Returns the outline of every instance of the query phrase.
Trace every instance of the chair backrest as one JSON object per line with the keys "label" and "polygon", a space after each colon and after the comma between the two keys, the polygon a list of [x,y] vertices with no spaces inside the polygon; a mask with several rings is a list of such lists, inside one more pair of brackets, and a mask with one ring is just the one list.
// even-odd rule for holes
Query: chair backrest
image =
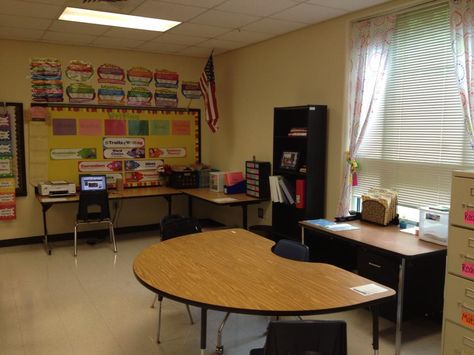
{"label": "chair backrest", "polygon": [[308,246],[292,240],[283,239],[279,240],[272,250],[275,254],[284,258],[300,261],[309,261],[309,250]]}
{"label": "chair backrest", "polygon": [[347,355],[347,340],[346,321],[308,320],[301,320],[299,321],[276,321],[270,322],[264,349],[264,355]]}
{"label": "chair backrest", "polygon": [[160,223],[161,231],[161,240],[163,241],[177,237],[189,234],[201,232],[201,227],[197,219],[188,217],[185,217],[178,214],[172,214],[163,218]]}
{"label": "chair backrest", "polygon": [[105,191],[90,191],[80,192],[79,199],[79,205],[77,217],[77,220],[85,221],[102,220],[110,218],[109,202],[108,197],[108,193],[105,189]]}

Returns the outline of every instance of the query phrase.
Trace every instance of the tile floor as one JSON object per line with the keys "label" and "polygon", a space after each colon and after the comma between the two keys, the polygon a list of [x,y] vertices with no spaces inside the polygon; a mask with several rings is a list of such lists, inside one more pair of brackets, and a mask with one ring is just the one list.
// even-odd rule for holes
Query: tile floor
{"label": "tile floor", "polygon": [[[118,255],[114,255],[108,242],[91,246],[84,243],[79,244],[78,258],[74,259],[72,242],[55,243],[52,256],[47,256],[39,244],[24,246],[0,248],[0,355],[79,355],[140,355],[155,354],[164,355],[199,354],[199,308],[191,308],[194,317],[198,324],[190,325],[184,305],[164,299],[163,307],[162,345],[154,342],[157,323],[157,310],[150,307],[154,295],[135,280],[132,270],[132,263],[135,256],[148,245],[158,242],[158,237],[150,233],[140,233],[140,235],[118,235]],[[262,345],[264,340],[263,334],[269,318],[265,317],[242,315],[231,315],[224,331],[223,339],[226,355],[247,355],[250,349]],[[403,355],[440,355],[440,325],[426,320],[419,320],[405,323]],[[371,355],[371,314],[363,309],[348,312],[328,315],[319,318],[345,319],[348,323],[348,335],[349,355]],[[381,319],[381,355],[394,354],[394,323]],[[209,311],[207,354],[212,354],[215,346],[217,328],[223,316],[221,312]]]}

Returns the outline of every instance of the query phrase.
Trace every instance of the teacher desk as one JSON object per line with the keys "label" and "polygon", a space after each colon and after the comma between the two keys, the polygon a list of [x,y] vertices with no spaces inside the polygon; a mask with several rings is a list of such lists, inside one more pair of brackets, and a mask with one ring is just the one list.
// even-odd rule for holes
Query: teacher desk
{"label": "teacher desk", "polygon": [[[381,226],[361,221],[349,222],[358,229],[342,231],[333,231],[314,224],[309,221],[300,221],[302,243],[311,244],[317,255],[311,257],[317,260],[327,262],[350,269],[357,269],[359,275],[372,279],[380,283],[397,290],[397,301],[388,303],[381,308],[381,314],[392,320],[396,320],[396,335],[395,340],[396,355],[401,354],[402,319],[410,315],[419,314],[430,314],[439,317],[442,311],[445,266],[447,247],[423,241],[413,235],[401,232],[398,225]],[[347,263],[349,259],[354,259],[354,264]]]}
{"label": "teacher desk", "polygon": [[235,313],[265,315],[305,315],[330,313],[371,306],[373,317],[373,345],[374,353],[378,353],[378,304],[388,300],[395,295],[395,290],[384,287],[381,293],[361,294],[350,288],[373,283],[370,280],[329,264],[294,261],[275,255],[271,250],[274,242],[242,229],[227,229],[187,235],[155,244],[142,251],[134,260],[133,271],[139,282],[152,291],[165,297],[201,308],[201,354],[205,353],[206,345],[207,309]]}

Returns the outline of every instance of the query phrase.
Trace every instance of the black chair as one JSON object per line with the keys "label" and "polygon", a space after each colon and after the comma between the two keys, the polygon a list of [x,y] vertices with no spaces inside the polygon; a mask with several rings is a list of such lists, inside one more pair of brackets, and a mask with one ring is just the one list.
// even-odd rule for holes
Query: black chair
{"label": "black chair", "polygon": [[250,350],[250,355],[347,355],[347,334],[345,321],[307,320],[301,321],[276,321],[270,322],[264,348],[254,349]]}
{"label": "black chair", "polygon": [[[309,250],[308,246],[295,241],[282,239],[276,243],[276,245],[272,247],[272,252],[281,257],[297,261],[301,261],[308,262],[310,258],[309,257]],[[218,329],[216,350],[215,353],[218,354],[223,354],[224,350],[222,343],[222,333],[226,322],[230,314],[228,311],[225,316]],[[301,317],[298,318],[301,319]]]}
{"label": "black chair", "polygon": [[[193,218],[187,217],[182,216],[178,214],[171,214],[173,215],[165,216],[160,222],[160,228],[161,240],[162,242],[167,240],[186,235],[201,232],[202,230],[198,220]],[[159,312],[157,336],[157,343],[160,343],[161,317],[163,295],[157,294],[154,298],[151,308],[154,308],[155,304],[158,299],[159,303]],[[190,319],[191,324],[194,324],[191,312],[189,307],[190,306],[186,304],[187,311]]]}
{"label": "black chair", "polygon": [[117,251],[113,223],[110,217],[109,203],[108,194],[106,190],[102,191],[82,191],[79,196],[79,206],[74,229],[74,256],[77,257],[77,237],[79,225],[86,224],[101,224],[103,223],[108,224],[110,239],[113,244],[113,250],[116,254]]}

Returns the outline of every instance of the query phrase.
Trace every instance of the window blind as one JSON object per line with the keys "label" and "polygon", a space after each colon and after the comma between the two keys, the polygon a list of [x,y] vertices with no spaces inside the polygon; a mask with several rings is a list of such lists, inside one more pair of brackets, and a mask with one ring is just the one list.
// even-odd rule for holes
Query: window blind
{"label": "window blind", "polygon": [[449,12],[448,4],[442,4],[425,9],[403,14],[398,16],[389,59],[386,88],[370,123],[359,151],[358,159],[360,163],[359,186],[354,189],[354,195],[359,196],[372,187],[384,187],[396,189],[399,194],[399,204],[417,208],[425,205],[450,204],[451,172],[456,169],[474,168],[474,154],[465,130],[462,108],[457,85],[450,37]]}

